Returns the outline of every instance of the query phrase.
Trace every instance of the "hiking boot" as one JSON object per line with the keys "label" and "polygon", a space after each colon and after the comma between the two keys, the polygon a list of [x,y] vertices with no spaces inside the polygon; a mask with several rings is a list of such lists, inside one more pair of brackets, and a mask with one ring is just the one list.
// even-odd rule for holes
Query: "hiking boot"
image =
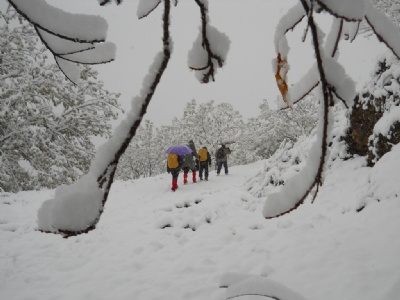
{"label": "hiking boot", "polygon": [[192,171],[192,179],[193,183],[196,183],[197,182],[196,175],[196,171]]}
{"label": "hiking boot", "polygon": [[178,188],[177,181],[177,179],[172,179],[172,185],[171,190],[174,191]]}

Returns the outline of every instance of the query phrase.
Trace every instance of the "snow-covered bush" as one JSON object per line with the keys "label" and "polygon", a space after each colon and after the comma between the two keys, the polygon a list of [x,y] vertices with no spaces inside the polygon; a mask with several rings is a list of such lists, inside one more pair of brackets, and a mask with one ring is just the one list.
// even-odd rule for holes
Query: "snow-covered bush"
{"label": "snow-covered bush", "polygon": [[[296,141],[288,140],[284,140],[272,156],[265,160],[263,168],[252,178],[248,180],[245,184],[246,189],[254,196],[258,198],[267,198],[272,193],[278,193],[288,182],[293,177],[300,173],[303,168],[305,168],[310,154],[310,150],[316,139],[316,131],[314,130],[308,135],[301,135]],[[334,117],[334,121],[332,125],[331,136],[332,141],[328,146],[328,152],[327,169],[338,159],[343,160],[350,158],[347,151],[347,144],[343,141],[349,126],[347,111],[344,107],[339,105],[333,111]],[[302,180],[297,179],[300,185]]]}
{"label": "snow-covered bush", "polygon": [[286,184],[287,180],[300,171],[305,165],[312,142],[315,140],[315,135],[311,136],[302,136],[295,142],[288,140],[282,142],[280,146],[271,157],[265,160],[264,167],[263,169],[259,171],[257,175],[247,181],[246,188],[252,195],[258,198],[263,198],[272,192],[279,191],[282,186]]}
{"label": "snow-covered bush", "polygon": [[262,101],[264,102],[260,105],[260,113],[258,117],[250,119],[240,139],[240,144],[243,148],[243,152],[248,155],[253,153],[253,160],[248,159],[247,163],[262,159],[269,158],[280,146],[285,141],[295,142],[301,137],[308,136],[315,127],[317,123],[317,110],[318,102],[314,94],[310,94],[304,101],[294,104],[292,109],[274,110],[270,109],[267,99]]}
{"label": "snow-covered bush", "polygon": [[384,154],[390,151],[393,145],[400,142],[400,63],[398,59],[389,53],[379,61],[373,78],[364,87],[359,93],[355,100],[350,117],[350,127],[346,140],[349,145],[349,153],[358,155],[368,156],[368,162],[370,166],[374,165]]}

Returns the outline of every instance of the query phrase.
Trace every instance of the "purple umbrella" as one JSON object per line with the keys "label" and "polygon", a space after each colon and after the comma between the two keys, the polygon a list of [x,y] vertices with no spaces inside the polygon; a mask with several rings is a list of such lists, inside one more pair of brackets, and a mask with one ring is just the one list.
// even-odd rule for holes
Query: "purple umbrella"
{"label": "purple umbrella", "polygon": [[166,151],[167,154],[174,154],[183,155],[192,153],[192,149],[187,146],[183,145],[177,145],[169,147]]}

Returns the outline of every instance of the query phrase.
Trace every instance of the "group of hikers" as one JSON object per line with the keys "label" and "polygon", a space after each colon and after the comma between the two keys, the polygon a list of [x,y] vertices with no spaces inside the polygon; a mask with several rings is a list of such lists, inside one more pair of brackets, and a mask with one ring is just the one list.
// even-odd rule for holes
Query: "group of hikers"
{"label": "group of hikers", "polygon": [[[197,151],[193,140],[190,140],[187,146],[191,149],[191,153],[181,155],[172,153],[168,153],[167,164],[167,172],[172,175],[172,185],[171,190],[174,191],[178,188],[178,179],[180,171],[183,170],[183,183],[187,185],[189,171],[192,171],[192,179],[193,183],[197,183],[197,170],[199,173],[199,180],[203,182],[203,176],[205,181],[208,181],[209,173],[209,167],[211,166],[212,162],[211,156],[206,146],[204,146]],[[223,166],[226,175],[228,173],[227,155],[231,153],[231,149],[224,144],[222,144],[215,154],[217,169],[217,177],[220,173]]]}

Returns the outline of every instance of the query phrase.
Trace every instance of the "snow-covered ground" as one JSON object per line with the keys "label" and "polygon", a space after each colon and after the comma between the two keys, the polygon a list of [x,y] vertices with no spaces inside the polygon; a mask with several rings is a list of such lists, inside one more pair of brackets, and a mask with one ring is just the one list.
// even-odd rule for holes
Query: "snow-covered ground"
{"label": "snow-covered ground", "polygon": [[[265,220],[262,215],[265,199],[254,197],[249,191],[249,184],[269,161],[261,161],[251,165],[232,167],[229,175],[218,176],[212,171],[208,182],[183,184],[180,175],[178,192],[170,192],[171,177],[167,174],[128,182],[115,182],[104,212],[97,228],[89,233],[67,239],[60,236],[36,231],[37,212],[44,200],[54,197],[54,191],[23,192],[16,194],[0,194],[0,300],[66,300],[135,299],[150,300],[223,299],[235,292],[219,287],[237,275],[255,275],[252,290],[268,287],[269,279],[296,292],[309,300],[400,300],[400,183],[400,145],[396,145],[392,151],[383,157],[373,169],[365,167],[363,158],[335,162],[327,172],[326,180],[313,205],[309,200],[291,213],[275,219]],[[270,299],[258,296],[235,297],[235,299]],[[287,300],[301,299],[291,295]],[[281,286],[280,292],[288,291]]]}

